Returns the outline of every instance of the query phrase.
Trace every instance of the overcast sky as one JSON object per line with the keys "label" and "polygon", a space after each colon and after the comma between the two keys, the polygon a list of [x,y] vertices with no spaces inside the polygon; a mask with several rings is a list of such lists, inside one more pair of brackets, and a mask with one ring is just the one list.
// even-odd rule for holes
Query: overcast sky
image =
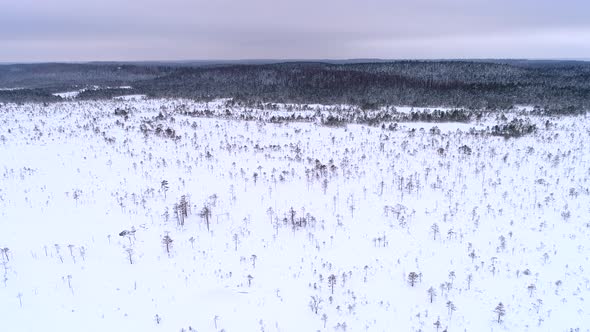
{"label": "overcast sky", "polygon": [[232,59],[266,59],[427,58],[590,58],[590,0],[290,0],[9,0],[0,0],[0,62],[49,61]]}

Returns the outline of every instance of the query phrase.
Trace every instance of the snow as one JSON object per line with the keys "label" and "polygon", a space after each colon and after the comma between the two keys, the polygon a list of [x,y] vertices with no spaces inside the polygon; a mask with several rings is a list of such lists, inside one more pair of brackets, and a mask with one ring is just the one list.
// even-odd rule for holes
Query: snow
{"label": "snow", "polygon": [[22,90],[25,88],[16,87],[12,87],[10,88],[0,88],[0,91],[13,91]]}
{"label": "snow", "polygon": [[515,111],[523,113],[529,113],[535,110],[535,108],[539,108],[537,106],[531,105],[514,105],[513,108]]}
{"label": "snow", "polygon": [[[123,98],[104,101],[69,101],[51,104],[9,104],[0,107],[0,247],[10,250],[0,252],[0,318],[6,331],[189,331],[303,331],[434,331],[437,318],[451,331],[590,331],[590,310],[586,302],[590,295],[588,266],[590,231],[590,157],[588,143],[590,119],[586,116],[556,118],[530,117],[540,127],[536,134],[514,139],[469,134],[471,128],[481,129],[497,122],[493,114],[476,123],[401,123],[396,131],[356,124],[335,128],[308,122],[237,121],[241,112],[263,116],[316,111],[277,103],[275,110],[228,106],[228,100],[199,103],[186,100]],[[190,211],[182,227],[176,222],[174,208],[186,194]],[[500,301],[506,306],[506,315],[499,324],[493,311]],[[208,117],[181,115],[182,110],[212,110]],[[178,139],[155,133],[158,126],[173,129]],[[316,315],[309,305],[313,295],[323,300]],[[422,273],[414,288],[407,281],[409,272]],[[173,241],[169,254],[161,241],[167,233]],[[209,231],[202,210],[205,205],[211,210]],[[431,304],[426,291],[432,286],[438,294]],[[470,146],[472,155],[460,154],[459,146]],[[116,108],[130,111],[127,117],[114,115]],[[305,224],[292,225],[291,208],[296,222],[304,216]],[[122,230],[136,230],[133,236],[118,236]],[[336,275],[333,295],[327,277]],[[505,111],[509,120],[522,114]],[[221,117],[228,107],[233,117]],[[320,112],[337,112],[324,105]],[[436,222],[440,231],[435,234],[431,228]],[[448,300],[457,307],[449,313]],[[429,132],[436,125],[441,133]]]}
{"label": "snow", "polygon": [[146,95],[139,94],[136,94],[132,95],[125,95],[121,96],[113,97],[113,99],[120,100],[140,100],[146,98]]}
{"label": "snow", "polygon": [[454,108],[444,107],[421,107],[401,106],[394,106],[395,110],[400,113],[404,113],[406,114],[414,112],[426,112],[428,113],[435,110],[444,111],[448,112],[454,110]]}
{"label": "snow", "polygon": [[404,123],[399,126],[400,129],[405,130],[413,130],[411,129],[420,130],[425,130],[427,131],[434,127],[438,128],[442,131],[447,132],[454,132],[458,131],[467,132],[472,129],[477,130],[483,130],[486,128],[483,124],[463,123],[436,123],[414,122]]}
{"label": "snow", "polygon": [[[52,94],[52,95],[63,98],[64,99],[74,99],[81,93],[85,91],[91,90],[92,91],[103,89],[132,89],[132,87],[130,86],[124,86],[112,87],[108,86],[102,87],[94,85],[93,86],[71,91],[56,93]],[[135,99],[136,97],[141,95],[133,95],[132,94],[131,99]],[[124,97],[126,96],[121,96]]]}
{"label": "snow", "polygon": [[82,89],[78,90],[70,91],[57,93],[51,94],[54,96],[60,97],[64,99],[73,99],[83,92],[87,90],[85,89]]}

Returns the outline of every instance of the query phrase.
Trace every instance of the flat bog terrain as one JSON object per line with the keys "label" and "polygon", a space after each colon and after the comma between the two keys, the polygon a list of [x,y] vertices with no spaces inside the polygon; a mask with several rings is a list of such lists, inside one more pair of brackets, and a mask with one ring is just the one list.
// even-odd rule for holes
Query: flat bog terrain
{"label": "flat bog terrain", "polygon": [[63,101],[51,103],[9,103],[0,105],[0,323],[8,331],[283,331],[588,331],[590,324],[590,119],[586,112],[559,115],[543,109],[525,106],[491,112],[448,108],[381,107],[366,111],[350,105],[243,104],[231,99],[217,99],[208,103],[179,99],[149,99],[134,90],[116,99]]}

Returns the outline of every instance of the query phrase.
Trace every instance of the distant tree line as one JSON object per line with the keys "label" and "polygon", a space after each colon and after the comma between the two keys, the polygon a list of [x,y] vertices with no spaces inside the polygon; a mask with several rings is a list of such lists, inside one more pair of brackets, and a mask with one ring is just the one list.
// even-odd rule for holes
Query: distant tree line
{"label": "distant tree line", "polygon": [[51,101],[61,100],[50,93],[92,85],[116,87],[129,84],[133,89],[108,89],[88,90],[81,93],[77,99],[103,99],[125,94],[145,94],[151,97],[188,98],[198,100],[209,100],[223,97],[250,102],[265,101],[299,103],[350,104],[366,109],[374,109],[383,105],[438,106],[486,109],[504,109],[516,105],[538,105],[545,109],[575,113],[590,108],[590,63],[570,61],[393,61],[395,62],[353,63],[295,62],[291,63],[166,66],[162,64],[58,64],[12,65],[0,66],[0,88],[21,87],[26,89],[0,92],[0,102]]}

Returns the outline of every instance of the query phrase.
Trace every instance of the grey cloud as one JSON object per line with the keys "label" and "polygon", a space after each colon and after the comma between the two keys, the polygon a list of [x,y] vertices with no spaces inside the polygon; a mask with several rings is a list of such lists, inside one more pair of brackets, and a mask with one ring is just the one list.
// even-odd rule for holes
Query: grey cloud
{"label": "grey cloud", "polygon": [[[367,0],[302,0],[296,1],[274,0],[211,0],[127,1],[105,0],[100,2],[63,0],[46,1],[24,0],[0,0],[0,61],[81,60],[146,60],[150,59],[327,58],[372,57],[390,58],[495,57],[563,57],[590,57],[586,43],[590,35],[590,2],[581,0],[427,0],[405,1]],[[554,49],[555,42],[568,49]],[[547,36],[545,41],[537,36]]]}

